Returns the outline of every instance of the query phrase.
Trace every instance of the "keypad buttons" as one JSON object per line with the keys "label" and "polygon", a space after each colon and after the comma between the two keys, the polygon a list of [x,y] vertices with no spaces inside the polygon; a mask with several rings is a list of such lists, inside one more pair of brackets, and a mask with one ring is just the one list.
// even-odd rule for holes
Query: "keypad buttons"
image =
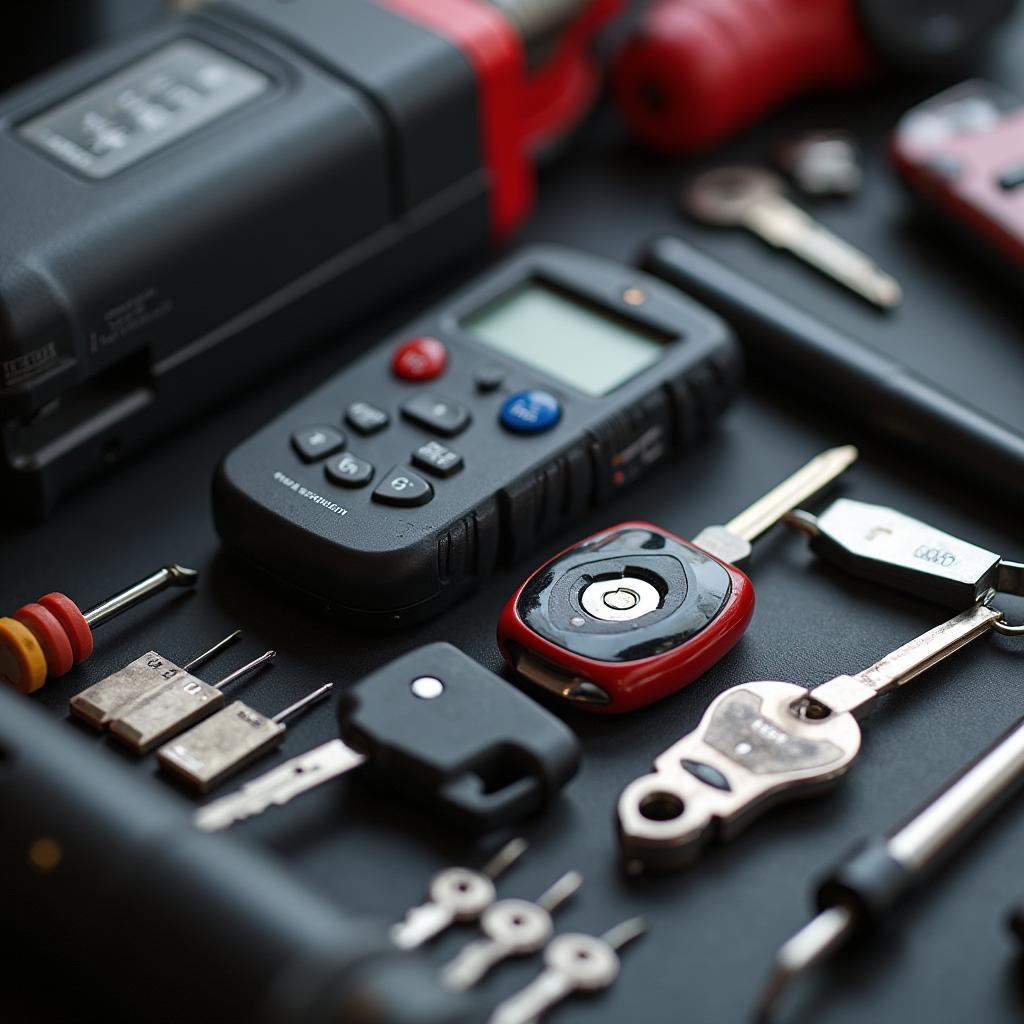
{"label": "keypad buttons", "polygon": [[375,433],[385,428],[388,424],[390,418],[386,412],[366,402],[358,401],[351,404],[347,409],[345,415],[346,422],[355,430],[362,435],[367,436]]}
{"label": "keypad buttons", "polygon": [[346,453],[327,462],[324,473],[331,482],[345,487],[360,487],[369,482],[375,470],[371,463]]}
{"label": "keypad buttons", "polygon": [[430,441],[418,448],[412,455],[413,464],[441,478],[447,478],[463,467],[464,463],[462,455],[436,441]]}
{"label": "keypad buttons", "polygon": [[486,365],[475,370],[473,378],[477,390],[483,393],[487,393],[497,390],[504,383],[507,374],[503,366],[496,365]]}
{"label": "keypad buttons", "polygon": [[440,435],[449,437],[454,436],[466,428],[471,420],[470,412],[467,408],[457,403],[430,393],[423,393],[411,399],[402,405],[401,410],[404,417],[417,425]]}
{"label": "keypad buttons", "polygon": [[500,421],[505,428],[516,433],[531,434],[543,432],[554,427],[560,419],[562,411],[560,403],[555,396],[546,391],[538,389],[530,389],[511,395],[504,403],[499,414]]}
{"label": "keypad buttons", "polygon": [[392,368],[395,375],[404,380],[413,381],[427,381],[436,378],[444,371],[447,361],[447,350],[444,344],[436,338],[428,336],[419,336],[408,340],[399,346],[395,351],[392,358]]}
{"label": "keypad buttons", "polygon": [[345,437],[343,433],[329,426],[316,426],[302,429],[294,432],[291,439],[293,448],[304,462],[311,463],[327,457],[342,449],[345,444]]}
{"label": "keypad buttons", "polygon": [[430,484],[411,470],[401,465],[396,465],[385,475],[373,492],[373,499],[381,503],[400,507],[418,506],[429,502],[433,496],[433,490]]}

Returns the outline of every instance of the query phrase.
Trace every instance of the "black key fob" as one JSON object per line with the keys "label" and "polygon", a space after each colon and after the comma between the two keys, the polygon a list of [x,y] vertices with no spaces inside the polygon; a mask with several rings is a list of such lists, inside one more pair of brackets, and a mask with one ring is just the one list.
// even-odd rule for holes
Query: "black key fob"
{"label": "black key fob", "polygon": [[437,642],[415,649],[361,680],[344,694],[338,710],[343,741],[369,757],[361,771],[393,790],[427,801],[463,827],[483,831],[511,823],[541,810],[577,771],[581,750],[576,736],[557,717],[449,643]]}

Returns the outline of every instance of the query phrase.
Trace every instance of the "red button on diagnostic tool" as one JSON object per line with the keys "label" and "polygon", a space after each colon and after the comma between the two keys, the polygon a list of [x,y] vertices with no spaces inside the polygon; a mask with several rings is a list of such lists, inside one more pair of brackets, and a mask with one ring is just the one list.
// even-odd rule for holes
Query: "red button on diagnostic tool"
{"label": "red button on diagnostic tool", "polygon": [[392,367],[395,374],[402,379],[412,381],[427,381],[438,377],[444,370],[447,359],[447,351],[445,345],[438,339],[428,336],[419,336],[404,342],[395,352],[392,359]]}

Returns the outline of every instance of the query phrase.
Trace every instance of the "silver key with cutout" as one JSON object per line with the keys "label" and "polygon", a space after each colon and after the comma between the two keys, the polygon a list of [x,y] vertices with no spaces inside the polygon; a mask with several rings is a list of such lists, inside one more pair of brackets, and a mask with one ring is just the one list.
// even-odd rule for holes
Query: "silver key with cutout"
{"label": "silver key with cutout", "polygon": [[793,683],[773,681],[746,682],[721,693],[709,706],[697,728],[664,751],[654,762],[655,771],[631,782],[621,794],[618,805],[620,841],[628,869],[670,870],[691,862],[710,839],[730,840],[769,805],[817,791],[843,776],[860,751],[861,731],[857,721],[874,698],[901,686],[967,644],[991,631],[1001,620],[1001,612],[980,603],[895,650],[860,673],[836,677],[809,690]]}
{"label": "silver key with cutout", "polygon": [[[951,608],[964,608],[999,593],[1024,596],[1024,564],[1006,560],[998,555],[891,508],[843,498],[835,501],[818,516],[799,509],[785,517],[788,523],[808,535],[813,552],[853,575],[895,588]],[[1006,633],[1018,628],[999,623],[998,629]]]}
{"label": "silver key with cutout", "polygon": [[475,985],[494,967],[508,958],[528,955],[543,949],[553,934],[552,913],[578,891],[582,884],[582,875],[576,871],[570,871],[561,877],[534,902],[521,899],[502,899],[489,906],[480,917],[480,926],[484,936],[468,944],[442,969],[441,978],[443,985],[453,990],[464,991]]}
{"label": "silver key with cutout", "polygon": [[785,249],[879,307],[887,309],[897,306],[903,297],[900,285],[867,255],[833,233],[784,196],[781,178],[769,171],[758,167],[736,165],[721,167],[701,174],[683,189],[680,199],[684,210],[695,219],[712,225],[745,227],[773,247]]}
{"label": "silver key with cutout", "polygon": [[442,870],[430,881],[428,902],[411,908],[402,921],[391,928],[390,935],[392,942],[401,949],[415,949],[431,940],[456,923],[465,923],[477,920],[497,899],[494,881],[526,851],[527,843],[521,837],[506,844],[481,871],[456,866]]}
{"label": "silver key with cutout", "polygon": [[500,1004],[489,1019],[488,1024],[534,1024],[553,1007],[575,993],[595,993],[611,986],[618,976],[620,968],[619,949],[646,932],[646,925],[642,918],[634,918],[621,923],[599,937],[578,933],[565,933],[554,938],[545,949],[545,968],[537,978],[522,990]]}

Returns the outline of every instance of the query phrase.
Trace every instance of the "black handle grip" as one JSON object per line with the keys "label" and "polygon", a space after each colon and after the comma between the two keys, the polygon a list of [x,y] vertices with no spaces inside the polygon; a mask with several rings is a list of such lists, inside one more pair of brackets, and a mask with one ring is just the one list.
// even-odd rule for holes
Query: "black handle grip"
{"label": "black handle grip", "polygon": [[187,802],[123,767],[110,752],[94,745],[11,690],[0,688],[0,803],[4,824],[0,838],[0,900],[9,930],[18,936],[24,962],[7,965],[31,976],[33,962],[79,964],[76,992],[94,988],[125,1017],[159,1021],[207,1020],[259,1024],[477,1024],[485,1018],[472,1004],[443,991],[418,957],[391,948],[382,926],[353,919],[302,885],[268,857],[230,837],[203,835],[192,827]]}

